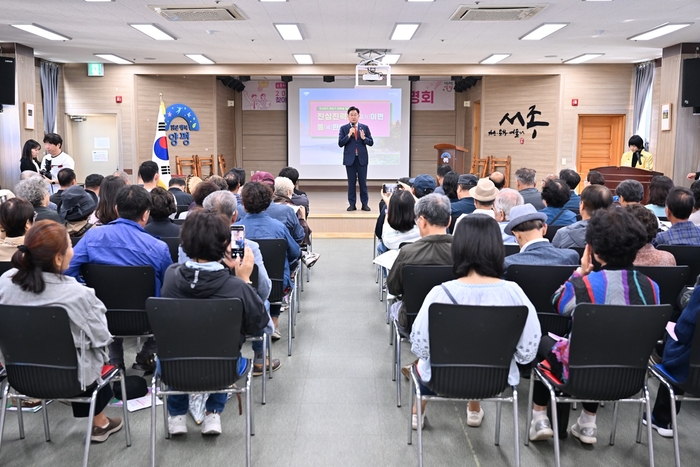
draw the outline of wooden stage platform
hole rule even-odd
[[[361,205],[358,192],[357,199],[357,211],[348,212],[347,191],[346,187],[307,187],[303,186],[299,187],[308,194],[310,205],[310,211],[308,222],[315,238],[373,238],[375,224],[379,214],[378,205],[381,198],[380,193],[381,187],[369,185],[369,205],[372,211],[368,212],[360,210]]]

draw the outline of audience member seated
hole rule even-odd
[[[272,218],[282,222],[288,230],[293,239],[300,245],[304,242],[305,235],[304,231],[300,224],[294,209],[286,205],[276,204],[270,199],[270,203],[265,212]],[[251,179],[251,182],[259,182],[264,184],[270,188],[274,193],[274,188],[275,180],[269,172],[256,172]]]
[[[250,284],[250,276],[253,270],[253,252],[247,247],[242,258],[232,258],[229,225],[217,211],[199,210],[188,216],[182,227],[181,236],[183,250],[191,259],[184,264],[173,264],[166,271],[161,294],[165,298],[188,299],[222,299],[239,298],[243,304],[243,314],[241,332],[241,346],[245,341],[245,335],[258,335],[269,325],[269,319],[262,301]],[[187,415],[189,404],[189,395],[170,395],[167,399],[169,433],[173,435],[187,434]],[[220,415],[224,410],[228,394],[217,394],[213,393],[208,395],[201,433],[205,435],[219,435],[222,431]],[[235,270],[236,276],[231,275],[227,267]],[[262,350],[259,358],[262,363]]]
[[[431,376],[429,321],[429,308],[432,303],[452,303],[464,305],[493,306],[527,306],[528,312],[526,321],[511,361],[508,384],[514,386],[518,386],[520,375],[516,362],[525,365],[535,358],[541,336],[541,330],[535,308],[517,283],[502,280],[503,273],[504,248],[500,236],[500,229],[495,221],[485,216],[469,216],[457,226],[451,251],[454,272],[458,279],[444,283],[433,288],[426,297],[413,325],[410,338],[412,351],[419,359],[415,369],[420,379],[421,394],[436,394],[429,389]],[[481,425],[484,414],[479,402],[469,402],[467,409],[467,426],[477,427]],[[412,427],[417,430],[418,422],[414,405]],[[425,400],[422,415],[425,416]]]
[[[515,172],[516,184],[517,189],[523,197],[525,204],[532,204],[538,211],[545,208],[540,192],[536,187],[536,170],[524,167],[519,169]]]
[[[178,217],[178,219],[183,219],[187,217],[190,211],[197,208],[201,208],[204,200],[208,195],[219,190],[218,186],[210,181],[198,183],[192,194],[193,202],[190,206],[188,211],[181,212]]]
[[[584,182],[584,187],[591,185],[605,185],[605,179],[602,173],[596,170],[592,170],[588,172],[588,173]]]
[[[125,185],[129,185],[131,184],[131,180],[129,175],[122,171],[121,171],[116,170],[112,175],[113,175],[120,178],[124,181]]]
[[[58,171],[57,177],[59,185],[59,189],[55,193],[50,196],[50,202],[54,203],[59,211],[62,200],[62,193],[68,188],[76,184],[76,175],[73,169],[67,168],[63,168]]]
[[[572,169],[562,169],[559,173],[559,179],[564,181],[571,191],[571,197],[564,207],[572,211],[576,214],[579,214],[580,196],[574,191],[580,183],[581,179],[580,175]]]
[[[236,222],[237,225],[244,225],[246,230],[246,237],[253,239],[284,239],[287,245],[284,276],[284,286],[285,290],[291,287],[291,267],[299,259],[300,249],[298,244],[285,225],[270,216],[267,212],[272,200],[272,189],[266,184],[251,181],[244,186],[241,191],[241,198],[247,214],[245,218]],[[281,305],[270,305],[270,313],[275,327],[272,340],[279,340],[281,336],[278,326],[278,322],[281,309]]]
[[[666,199],[665,215],[672,224],[668,231],[660,232],[652,242],[654,246],[665,244],[670,245],[689,245],[700,246],[700,228],[689,221],[695,202],[693,193],[689,189],[682,187],[676,187],[671,189]]]
[[[304,232],[304,236],[300,244],[303,245],[310,245],[312,232],[305,217],[305,212],[304,208],[293,203],[292,200],[294,186],[291,180],[285,177],[276,177],[274,187],[274,194],[273,203],[288,206],[295,212],[299,224]],[[320,256],[319,254],[308,251],[302,251],[302,261],[306,266],[310,268],[316,263]]]
[[[475,206],[475,210],[469,215],[480,214],[486,215],[495,219],[495,214],[493,208],[495,199],[499,192],[491,180],[487,178],[484,178],[479,180],[476,187],[470,189],[470,195],[474,200]],[[455,231],[457,226],[462,219],[468,216],[467,214],[462,214],[455,222],[452,231]]]
[[[119,192],[126,184],[123,178],[115,175],[106,176],[100,186],[100,198],[95,210],[90,218],[89,222],[97,226],[106,225],[115,220],[119,217],[116,208],[116,199]]]
[[[71,239],[79,239],[83,237],[85,233],[94,226],[89,220],[96,208],[96,203],[93,197],[83,188],[77,185],[66,188],[62,195],[62,202],[59,209],[59,216],[65,220],[64,224]]]
[[[694,181],[690,188],[693,193],[695,202],[693,212],[689,218],[689,222],[690,221],[697,226],[700,226],[700,181]]]
[[[387,291],[398,298],[404,293],[403,286],[402,270],[405,265],[452,265],[451,246],[453,237],[445,232],[450,222],[450,203],[448,198],[442,195],[431,194],[423,197],[417,201],[414,209],[416,221],[421,238],[412,243],[401,248],[397,257],[387,277]],[[406,311],[401,301],[397,301],[391,308],[391,317],[398,320],[399,328],[404,329],[407,324]]]
[[[663,176],[656,176],[652,178],[649,187],[649,204],[646,205],[646,208],[650,209],[657,217],[661,218],[666,217],[666,213],[665,209],[666,203],[666,199],[669,193],[674,187],[674,183],[669,177]]]
[[[15,186],[15,193],[17,197],[24,199],[31,203],[36,214],[35,221],[46,220],[51,220],[60,223],[62,223],[58,213],[48,207],[50,201],[49,197],[49,193],[46,182],[40,176],[34,176],[21,181]]]
[[[415,197],[419,199],[429,194],[433,193],[436,187],[436,183],[432,176],[425,174],[421,174],[416,177],[409,179],[409,184],[403,188],[411,190]]]
[[[192,195],[185,192],[186,182],[184,178],[176,177],[172,177],[169,181],[169,186],[168,190],[175,198],[177,205],[184,206],[189,206],[193,202]]]
[[[633,268],[633,262],[639,250],[646,242],[646,228],[625,209],[610,208],[597,210],[589,221],[586,232],[586,247],[581,261],[581,265],[553,296],[553,304],[560,314],[570,317],[578,303],[601,303],[615,305],[658,305],[659,289],[657,284]],[[538,381],[534,384],[533,397],[534,405],[529,437],[532,441],[544,440],[554,436],[546,411],[550,398],[549,393],[544,384]],[[546,359],[552,369],[552,373],[564,381],[568,380],[569,374],[568,370],[569,340],[556,341],[548,336],[543,336],[539,346],[538,360]],[[599,402],[584,402],[582,411],[577,421],[571,428],[571,434],[585,444],[596,444],[596,414]],[[602,265],[602,270],[593,272],[593,258]]]
[[[240,190],[243,185],[239,176],[238,169],[234,168],[226,173],[224,177],[228,185],[228,189],[234,196],[237,202],[238,220],[242,219],[246,214],[242,204],[240,200]]]
[[[513,207],[523,205],[524,201],[522,195],[516,190],[509,188],[503,188],[495,198],[493,209],[496,221],[498,222],[501,231],[504,244],[513,244],[517,243],[515,237],[504,232],[505,228],[511,219],[510,214]]]
[[[236,173],[238,180],[241,189],[245,185],[246,181],[246,172],[243,168],[237,167],[233,167],[235,168],[230,169],[228,173]],[[240,191],[235,194],[239,205],[243,205],[240,198]]]
[[[443,185],[445,175],[448,173],[453,171],[451,166],[448,164],[441,164],[437,170],[436,177],[437,181],[436,186],[434,193],[440,194],[442,195],[446,195]]]
[[[172,194],[160,187],[157,187],[150,191],[151,199],[150,220],[144,228],[149,233],[157,237],[179,237],[180,231],[180,225],[174,223],[170,216],[177,212],[176,201]]]
[[[102,175],[97,173],[88,175],[85,179],[84,188],[97,204],[99,200],[100,190],[100,186],[105,177]]]
[[[387,212],[383,226],[382,235],[382,241],[378,244],[377,249],[378,253],[383,253],[389,250],[398,250],[403,243],[412,243],[421,237],[420,232],[416,223],[415,210],[415,198],[411,193],[405,190],[399,190],[391,194],[381,192],[381,195],[387,206]]]
[[[37,222],[27,233],[23,245],[18,248],[12,259],[13,268],[0,277],[0,291],[1,303],[7,305],[38,306],[60,306],[65,309],[68,316],[80,367],[78,374],[79,381],[86,389],[85,393],[73,395],[77,397],[90,397],[102,375],[102,368],[108,361],[105,347],[113,340],[107,325],[105,305],[95,296],[94,290],[78,283],[74,278],[63,275],[73,256],[73,250],[65,228],[56,222],[46,220]],[[91,442],[105,442],[109,436],[122,428],[122,421],[119,417],[108,418],[103,411],[112,399],[113,393],[110,385],[106,385],[97,392],[91,438]],[[85,418],[89,416],[89,403],[72,403],[74,418]],[[83,344],[87,350],[80,354]]]
[[[667,338],[664,347],[661,366],[664,372],[681,384],[685,383],[688,379],[693,337],[697,327],[698,312],[700,308],[700,287],[696,286],[687,304],[674,327],[675,338]],[[671,421],[671,403],[669,390],[664,384],[660,384],[651,416],[652,426],[661,436],[669,438],[673,437],[673,427]],[[671,384],[676,395],[682,395],[686,392],[675,384]],[[676,405],[677,414],[680,410],[681,402],[677,400]]]
[[[160,179],[159,168],[157,163],[153,161],[149,160],[143,162],[140,166],[138,172],[139,181],[142,183],[144,188],[149,192],[158,186],[158,182]]]
[[[457,190],[459,175],[456,171],[451,171],[446,174],[443,179],[442,186],[445,195],[450,199],[451,203],[457,202],[458,200]]]
[[[547,225],[552,226],[565,226],[573,224],[576,220],[576,214],[571,210],[564,208],[570,198],[572,192],[563,180],[555,179],[547,179],[543,182],[542,199],[546,207],[539,211],[547,214]]]
[[[228,182],[222,177],[218,175],[210,175],[210,176],[206,178],[206,181],[214,183],[218,188],[220,190],[228,190],[229,188]]]
[[[676,260],[671,252],[656,249],[652,244],[658,233],[658,219],[651,211],[640,204],[629,204],[624,208],[640,221],[645,228],[646,232],[646,243],[638,252],[633,264],[636,266],[676,266]]]
[[[144,230],[151,206],[150,194],[140,185],[129,185],[120,190],[116,199],[116,209],[119,217],[104,227],[89,230],[75,247],[75,253],[65,274],[78,278],[82,264],[100,264],[122,266],[152,266],[155,271],[155,296],[160,296],[160,291],[166,268],[172,263],[168,246]],[[146,340],[136,358],[135,369],[152,372],[155,368],[153,357],[156,347],[153,337]],[[115,338],[109,349],[111,364],[125,368],[122,338]]]
[[[470,194],[470,190],[476,186],[478,182],[478,178],[474,175],[470,174],[463,174],[458,177],[458,182],[456,192],[458,200],[451,203],[451,216],[456,219],[462,215],[471,214],[476,208],[473,198]]]
[[[560,248],[585,247],[586,228],[590,218],[597,209],[606,209],[611,206],[613,201],[612,194],[609,189],[601,185],[591,185],[583,189],[580,198],[580,213],[582,220],[562,228],[557,231],[553,239],[552,243],[555,247]]]
[[[521,252],[505,257],[505,270],[512,264],[537,265],[579,265],[579,255],[575,250],[563,249],[556,249],[544,236],[547,229],[545,214],[537,211],[530,203],[513,207],[511,211],[511,220],[504,229],[504,233],[515,236]]]
[[[0,228],[5,236],[0,242],[0,261],[5,262],[10,261],[20,245],[24,244],[24,240],[25,234],[33,224],[34,220],[34,209],[29,201],[19,198],[12,198],[0,204]]]
[[[622,181],[615,189],[615,193],[619,198],[619,204],[623,207],[634,204],[640,204],[644,197],[644,189],[641,183],[636,180],[628,179]]]
[[[307,195],[305,192],[298,190],[299,171],[296,168],[287,166],[280,170],[278,176],[288,178],[293,183],[294,189],[290,198],[293,204],[304,207],[305,211],[305,218],[308,218],[309,212],[309,200]]]
[[[491,174],[488,178],[493,182],[495,187],[500,191],[505,186],[505,182],[506,182],[504,174],[500,172],[496,171]]]

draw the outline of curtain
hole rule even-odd
[[[633,117],[633,126],[635,133],[639,126],[647,97],[653,81],[655,66],[654,61],[650,61],[637,65],[635,72],[634,106]],[[645,138],[645,143],[648,143]]]
[[[42,61],[40,71],[42,93],[43,113],[43,122],[44,134],[48,133],[55,132],[56,126],[58,99],[58,79],[60,70],[58,65],[50,62]]]

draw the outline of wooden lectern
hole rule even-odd
[[[605,185],[615,194],[615,189],[623,180],[632,179],[639,181],[644,188],[644,199],[642,200],[642,204],[648,204],[649,192],[649,185],[653,177],[663,175],[663,173],[630,167],[605,166],[592,169],[601,173],[605,179]]]
[[[437,151],[437,166],[444,164],[449,164],[453,170],[460,174],[468,173],[471,163],[471,159],[466,148],[452,144],[443,143],[434,145],[434,147]]]

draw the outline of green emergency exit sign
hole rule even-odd
[[[87,66],[87,72],[88,76],[92,77],[96,76],[100,77],[104,76],[104,64],[100,63],[88,63]]]

